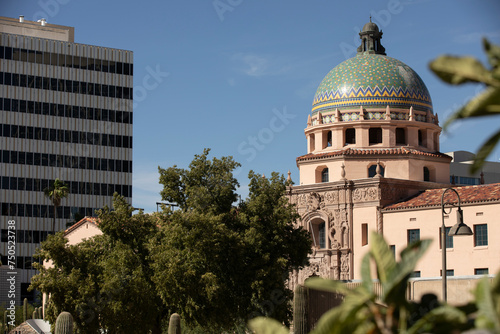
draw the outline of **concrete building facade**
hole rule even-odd
[[[33,293],[27,293],[26,289],[35,271],[32,267],[34,251],[51,231],[54,214],[51,201],[44,196],[43,190],[58,178],[68,186],[70,192],[58,208],[55,231],[65,230],[67,224],[77,217],[90,216],[106,205],[112,207],[113,192],[121,194],[131,204],[132,194],[133,52],[97,46],[74,43],[74,28],[50,24],[44,21],[38,22],[0,17],[0,216],[2,268],[1,277],[10,272],[17,272],[17,299],[28,298],[33,300]],[[0,303],[8,296],[0,284]],[[8,249],[11,241],[15,241],[15,250]]]
[[[446,152],[446,154],[453,158],[450,164],[450,183],[458,185],[476,185],[483,184],[500,183],[500,162],[490,161],[485,161],[485,162],[480,171],[473,174],[470,171],[470,167],[476,154],[465,151]]]

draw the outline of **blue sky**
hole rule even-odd
[[[294,180],[299,181],[295,158],[307,152],[304,130],[316,88],[327,73],[338,64],[353,56],[359,40],[358,32],[371,16],[384,32],[382,42],[388,55],[406,63],[422,77],[432,96],[434,108],[442,124],[449,115],[480,89],[476,84],[456,88],[444,84],[428,70],[428,63],[440,54],[471,55],[485,61],[480,38],[484,36],[500,45],[500,2],[496,0],[331,1],[321,0],[299,1],[218,0],[118,1],[72,0],[0,0],[0,15],[10,17],[24,16],[30,21],[44,17],[50,23],[75,27],[75,42],[134,51],[134,144],[133,205],[149,212],[156,210],[156,202],[160,200],[157,168],[175,165],[186,168],[194,156],[211,147],[213,156],[232,156],[243,165],[237,172],[243,198],[247,193],[247,176],[249,169],[268,175],[273,171],[285,174],[290,170]],[[467,150],[474,152],[498,126],[498,118],[458,123],[450,128],[450,132],[441,136],[441,151]],[[497,162],[500,158],[500,147],[489,158]]]

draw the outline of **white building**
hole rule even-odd
[[[480,171],[473,174],[470,173],[470,167],[472,164],[475,154],[465,151],[455,151],[446,153],[448,155],[453,158],[450,164],[450,182],[459,185],[476,185],[483,184],[500,183],[500,162],[486,161],[485,162]]]
[[[132,139],[133,53],[129,51],[74,43],[74,27],[49,24],[43,20],[39,22],[0,17],[0,223],[1,235],[0,250],[3,265],[0,274],[0,303],[5,302],[7,286],[4,279],[7,272],[16,271],[16,297],[18,301],[25,297],[32,299],[34,294],[26,291],[31,278],[35,273],[32,256],[36,249],[52,230],[53,210],[51,201],[44,196],[43,190],[58,177],[70,188],[68,197],[63,199],[57,213],[56,231],[66,229],[66,224],[74,219],[77,213],[82,216],[95,216],[95,211],[106,205],[111,207],[113,192],[123,195],[131,204],[132,196]],[[8,221],[14,221],[16,231],[15,268],[8,270]]]

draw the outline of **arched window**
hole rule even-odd
[[[332,132],[330,131],[328,131],[327,136],[327,147],[331,147],[332,145]]]
[[[326,233],[325,222],[323,222],[318,225],[319,245],[320,248],[326,248]]]
[[[376,172],[377,166],[375,163],[375,165],[371,165],[368,170],[368,177],[370,177],[371,178],[376,176]],[[383,178],[385,172],[385,168],[381,165],[380,166],[380,173]]]
[[[430,171],[428,167],[423,167],[423,175],[424,181],[425,181],[429,182],[430,180]]]
[[[312,241],[313,246],[317,248],[326,248],[327,241],[326,230],[326,226],[325,221],[319,218],[315,218],[309,223]]]
[[[356,142],[356,136],[355,129],[353,128],[347,128],[345,131],[345,143],[346,145],[351,144],[355,144]]]
[[[418,144],[419,146],[423,146],[423,132],[422,130],[418,130]]]
[[[363,39],[363,51],[367,51],[367,40],[365,39]]]
[[[321,182],[329,182],[329,172],[328,168],[324,168],[321,173]]]

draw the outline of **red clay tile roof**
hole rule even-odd
[[[98,225],[98,218],[85,216],[85,217],[65,230],[64,234],[66,235],[76,229],[80,226],[87,222],[91,222],[95,224],[96,225]]]
[[[500,183],[470,186],[454,187],[454,189],[459,193],[461,204],[468,203],[475,203],[500,201]],[[430,189],[422,192],[407,200],[385,207],[386,210],[395,210],[399,209],[436,206],[440,206],[442,195],[446,188],[440,189]],[[448,191],[445,196],[444,201],[446,203],[458,203],[458,199],[456,195],[453,191]]]
[[[396,148],[382,148],[364,149],[348,148],[341,150],[332,152],[313,154],[315,153],[311,153],[301,156],[296,159],[297,162],[307,160],[313,160],[320,159],[337,156],[348,155],[352,156],[355,155],[418,155],[432,157],[448,158],[451,162],[452,158],[445,154],[438,152],[426,152],[406,147],[400,147]]]

